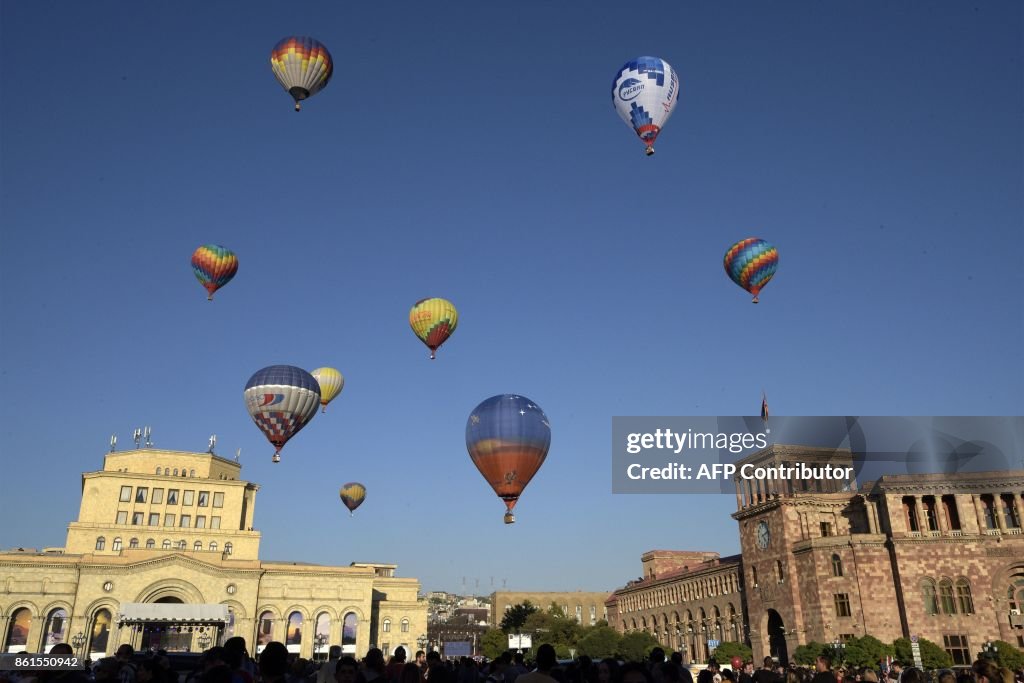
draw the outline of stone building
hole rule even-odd
[[[746,602],[754,660],[769,654],[784,659],[799,645],[810,641],[834,642],[870,634],[885,642],[914,634],[937,643],[949,652],[957,664],[970,663],[988,640],[1001,639],[1024,647],[1024,538],[1021,534],[1021,520],[1024,515],[1024,470],[991,472],[886,476],[858,487],[854,477],[827,482],[792,479],[753,482],[737,478],[737,511],[732,515],[739,525]],[[810,466],[852,466],[851,452],[775,445],[738,462],[766,468],[803,462]]]
[[[686,662],[706,662],[716,641],[744,642],[746,634],[742,570],[739,555],[723,558],[713,552],[653,550],[642,555],[643,576],[615,591],[606,601],[610,626],[622,633],[633,631],[648,631],[663,645],[681,652]]]
[[[0,652],[43,652],[59,642],[70,642],[78,652],[94,658],[112,654],[120,643],[130,643],[137,649],[199,650],[234,635],[244,636],[252,653],[274,639],[302,657],[325,656],[330,644],[340,644],[348,652],[362,654],[373,644],[389,653],[400,644],[412,651],[427,629],[427,603],[417,598],[420,585],[414,578],[396,578],[394,564],[355,563],[343,568],[297,562],[264,562],[259,559],[260,532],[252,528],[258,485],[239,479],[241,464],[212,454],[142,448],[106,454],[103,470],[82,474],[82,497],[78,519],[69,524],[65,548],[0,553]]]
[[[561,607],[566,615],[584,626],[590,626],[601,620],[606,620],[605,601],[609,595],[606,591],[598,593],[577,591],[571,592],[518,592],[500,591],[490,594],[490,624],[495,627],[499,626],[507,610],[513,606],[528,601],[540,610],[546,610],[554,603]]]

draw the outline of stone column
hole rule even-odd
[[[947,535],[949,529],[949,525],[946,513],[946,510],[942,495],[941,494],[936,497],[935,508],[935,512],[937,520],[937,524],[940,534]]]
[[[1002,501],[1000,496],[997,492],[992,494],[993,506],[993,514],[995,518],[997,526],[1001,533],[1005,534],[1007,530],[1006,523],[1002,510]]]
[[[1012,497],[1013,504],[1017,519],[1018,528],[1024,528],[1024,509],[1024,502],[1022,502],[1022,497],[1015,494],[1010,494]]]

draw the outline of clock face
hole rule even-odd
[[[757,545],[762,550],[767,548],[770,542],[770,535],[767,522],[762,520],[757,527],[756,536]]]

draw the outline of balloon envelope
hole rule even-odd
[[[753,303],[758,303],[758,296],[761,289],[771,280],[776,271],[778,263],[778,256],[777,249],[771,244],[761,238],[747,238],[736,243],[729,248],[724,257],[724,263],[725,271],[733,281],[753,295]]]
[[[282,447],[314,417],[320,401],[320,387],[312,375],[301,368],[285,365],[267,366],[253,374],[246,385],[244,396],[249,414],[271,444],[275,446],[274,462],[280,462],[279,453]]]
[[[366,494],[365,486],[357,482],[351,482],[345,484],[340,488],[339,495],[343,503],[349,510],[351,514],[361,505],[365,498]]]
[[[410,325],[416,335],[431,351],[431,359],[435,359],[435,352],[454,332],[458,323],[458,314],[456,309],[450,301],[440,298],[429,298],[418,301],[410,311],[409,319]]]
[[[327,85],[333,73],[333,63],[330,53],[324,45],[313,38],[302,36],[291,36],[280,40],[271,52],[270,62],[276,79],[295,101],[295,110],[300,111],[300,101],[313,96]]]
[[[654,153],[653,144],[674,110],[678,99],[679,85],[677,73],[667,62],[657,57],[643,56],[627,62],[617,73],[613,82],[611,94],[614,106],[620,116],[636,133],[647,146],[646,151],[648,156]]]
[[[546,459],[551,439],[550,424],[542,409],[528,398],[511,394],[492,396],[478,405],[469,417],[466,428],[466,446],[472,461],[494,491],[507,504],[506,523],[514,521],[512,511],[523,491]]]
[[[212,300],[214,292],[228,283],[237,274],[238,260],[234,252],[222,246],[213,244],[207,244],[196,249],[191,258],[191,263],[196,277],[208,292],[208,300]]]
[[[344,377],[338,370],[328,367],[323,367],[312,370],[311,374],[320,386],[322,412],[325,412],[327,405],[340,394],[344,386]]]

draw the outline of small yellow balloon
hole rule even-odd
[[[458,314],[456,308],[450,301],[440,298],[429,298],[418,301],[410,311],[409,322],[415,334],[431,351],[430,359],[435,359],[436,350],[454,333],[458,323]]]
[[[341,393],[345,383],[344,376],[336,369],[328,367],[314,369],[310,374],[317,380],[320,386],[322,412],[325,412],[327,405]]]

